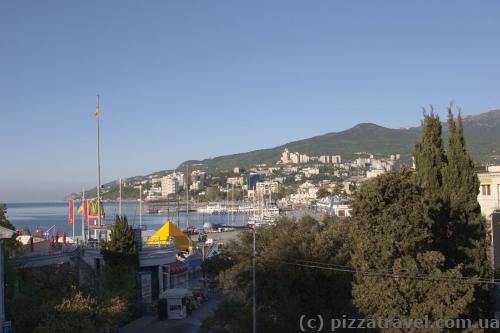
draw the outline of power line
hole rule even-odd
[[[266,258],[266,260],[299,267],[310,268],[334,271],[358,274],[365,276],[375,276],[391,278],[399,278],[440,282],[456,282],[476,284],[495,284],[500,283],[500,279],[493,279],[474,277],[445,277],[435,276],[427,274],[388,273],[390,272],[367,270],[357,270],[351,267],[310,261],[308,264],[306,260],[299,260],[293,262],[270,258]],[[299,262],[304,261],[304,263]],[[339,266],[341,267],[334,267]]]

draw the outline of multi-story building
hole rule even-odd
[[[318,169],[320,168],[308,167],[310,168],[305,168],[301,171],[304,173],[305,177],[309,177],[308,178],[314,175],[318,175],[320,170]]]
[[[191,173],[191,184],[190,189],[195,190],[203,190],[206,182],[206,173],[198,170],[196,170]]]
[[[290,156],[290,159],[291,163],[295,164],[299,164],[300,162],[300,154],[298,153],[292,153],[288,156]]]
[[[244,181],[244,178],[240,176],[241,177],[228,177],[226,182],[230,185],[239,185],[239,186],[243,185]]]
[[[385,173],[386,171],[386,169],[379,168],[377,169],[373,169],[366,171],[366,177],[368,178],[372,178],[377,177],[377,176]]]
[[[283,152],[281,157],[280,160],[283,164],[287,164],[291,162],[290,157],[290,155],[288,149],[285,149]]]
[[[163,197],[166,197],[170,195],[170,194],[174,194],[178,192],[179,190],[179,184],[178,179],[172,176],[173,175],[169,175],[164,177],[163,176],[161,183],[161,193]]]
[[[255,190],[257,182],[259,182],[261,178],[261,175],[257,173],[252,173],[248,175],[247,180],[247,190]]]
[[[331,162],[331,157],[328,155],[323,155],[318,157],[318,161],[322,163],[327,164]]]
[[[332,155],[331,158],[331,163],[334,164],[340,164],[342,163],[341,159],[341,155]]]
[[[257,182],[256,185],[255,190],[257,195],[262,196],[268,195],[273,193],[277,193],[279,189],[279,183],[274,181],[266,181],[262,182]]]
[[[178,187],[180,189],[184,189],[186,181],[185,178],[184,173],[179,172],[175,172],[170,175],[173,178],[177,179]]]
[[[478,176],[480,184],[480,189],[478,196],[478,201],[481,207],[481,211],[484,216],[489,220],[493,211],[500,208],[500,166],[490,166],[484,171],[478,172]]]

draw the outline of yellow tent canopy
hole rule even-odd
[[[167,244],[170,237],[174,237],[176,246],[182,251],[188,251],[190,246],[192,246],[192,241],[189,236],[184,233],[178,228],[170,221],[167,221],[164,225],[151,236],[145,243],[149,245],[162,244]]]

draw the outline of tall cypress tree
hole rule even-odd
[[[416,168],[415,176],[416,182],[423,190],[423,195],[428,207],[428,213],[433,222],[432,226],[434,249],[444,254],[445,259],[445,267],[452,268],[455,266],[450,258],[454,255],[455,247],[450,242],[452,234],[448,213],[447,202],[444,197],[443,186],[443,170],[446,166],[447,162],[442,139],[442,126],[438,115],[433,113],[432,107],[430,113],[424,112],[424,119],[422,123],[422,132],[421,141],[415,145],[414,153]]]
[[[458,268],[446,268],[445,255],[435,250],[433,225],[435,221],[430,216],[428,202],[423,189],[415,183],[412,173],[406,169],[398,172],[388,173],[367,181],[355,195],[352,205],[352,265],[357,271],[353,285],[354,304],[368,318],[423,318],[427,316],[432,320],[440,318],[459,318],[468,316],[470,305],[474,300],[474,285],[446,279],[459,279],[463,276]],[[421,274],[435,277],[435,281],[409,278]],[[390,278],[365,272],[381,272],[394,275]],[[390,328],[382,332],[395,332]],[[421,331],[416,329],[407,332],[416,332]]]
[[[448,124],[449,132],[447,156],[448,163],[443,171],[443,193],[448,203],[449,211],[449,219],[453,226],[453,238],[456,248],[456,264],[463,263],[466,275],[479,275],[485,277],[488,272],[488,266],[486,254],[486,234],[485,221],[482,216],[477,197],[479,193],[479,181],[474,169],[474,165],[465,147],[462,119],[459,113],[457,122],[455,122],[451,104],[448,110]]]
[[[466,150],[461,114],[455,122],[451,104],[448,110],[448,125],[449,131],[447,157],[448,163],[443,172],[443,183],[444,195],[448,203],[450,224],[452,225],[452,241],[455,251],[449,256],[454,265],[462,265],[463,275],[487,277],[490,271],[487,256],[487,246],[486,223],[477,200],[479,192],[479,181],[477,175],[474,171],[474,164]],[[480,317],[488,314],[488,289],[486,285],[476,285],[475,292],[475,302],[470,305],[470,316]]]
[[[431,111],[428,115],[424,109],[424,119],[422,123],[422,133],[421,142],[417,143],[414,150],[414,154],[416,167],[416,172],[417,182],[421,187],[425,189],[434,196],[440,196],[442,183],[442,170],[446,162],[446,158],[441,137],[442,129],[441,123],[438,115],[433,112],[431,107]]]

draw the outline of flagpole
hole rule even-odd
[[[139,224],[141,231],[142,229],[142,184],[139,185],[140,193],[139,208],[140,212],[139,219]]]
[[[81,231],[81,235],[83,243],[85,243],[85,236],[84,225],[85,205],[85,188],[83,185],[82,190],[82,213],[81,224],[82,222]]]
[[[100,109],[99,106],[99,95],[97,95],[97,104],[95,113],[96,117],[97,135],[97,208],[98,228],[102,227],[101,226],[101,210],[100,189],[101,184],[100,173],[100,143],[99,122]]]
[[[122,216],[122,180],[120,176],[119,179],[119,216]]]
[[[72,222],[72,237],[74,243],[75,237],[75,215],[74,208],[75,204],[74,206],[74,201],[73,201],[72,220],[73,224]]]

